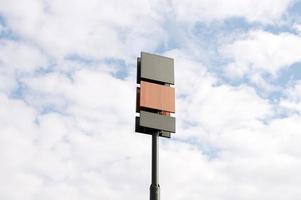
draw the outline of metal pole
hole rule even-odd
[[[157,131],[152,134],[152,180],[150,188],[150,200],[160,200],[160,187],[158,182],[159,182],[158,162],[159,161],[158,158],[159,156],[158,147],[159,131],[158,133]]]

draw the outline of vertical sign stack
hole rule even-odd
[[[174,84],[174,60],[170,58],[142,52],[140,58],[137,58],[137,83],[141,85],[137,89],[136,112],[140,113],[140,117],[136,117],[135,131],[140,133],[149,134],[159,133],[159,136],[170,138],[172,133],[175,133],[175,118],[171,116],[171,113],[175,113],[175,88],[170,86]]]
[[[171,116],[171,113],[175,113],[175,88],[170,86],[174,84],[174,61],[173,59],[156,55],[142,52],[141,57],[137,59],[137,83],[141,85],[137,88],[136,111],[141,115],[135,118],[135,131],[141,133],[152,135],[152,180],[150,188],[150,200],[160,200],[159,169],[158,164],[159,160],[158,141],[159,136],[170,138],[172,133],[175,133],[175,118]]]

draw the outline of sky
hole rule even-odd
[[[151,177],[151,136],[134,133],[136,76],[136,60],[142,51],[175,58],[175,76],[177,132],[170,139],[160,138],[160,175],[161,199],[186,200],[300,200],[301,192],[301,38],[301,0],[295,0],[128,0],[28,0],[24,1],[10,0],[0,0],[0,200],[113,200],[130,199],[135,200],[148,199]]]

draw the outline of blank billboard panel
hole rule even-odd
[[[143,127],[155,129],[170,132],[175,133],[175,119],[174,117],[166,116],[155,113],[143,111],[141,111],[140,114],[140,121],[139,125]]]
[[[141,54],[141,58],[137,60],[139,60],[137,75],[138,79],[142,78],[159,82],[171,84],[174,84],[174,60],[171,58],[161,56],[142,52]]]

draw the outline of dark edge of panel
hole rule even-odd
[[[140,89],[138,86],[136,89],[136,112],[139,112],[140,110]]]
[[[160,110],[151,108],[140,106],[139,109],[140,110],[136,112],[145,111],[154,113],[158,113],[162,111]]]
[[[136,117],[135,120],[135,132],[144,134],[151,135],[156,131],[160,131],[159,136],[166,138],[171,138],[171,133],[166,131],[162,131],[150,128],[142,127],[139,125],[140,117]]]
[[[137,57],[137,83],[140,84],[141,76],[141,57]]]
[[[169,86],[172,84],[164,82],[156,80],[149,79],[140,77],[139,84],[141,80],[142,81],[146,81],[144,82],[154,83],[160,85],[169,85]]]

